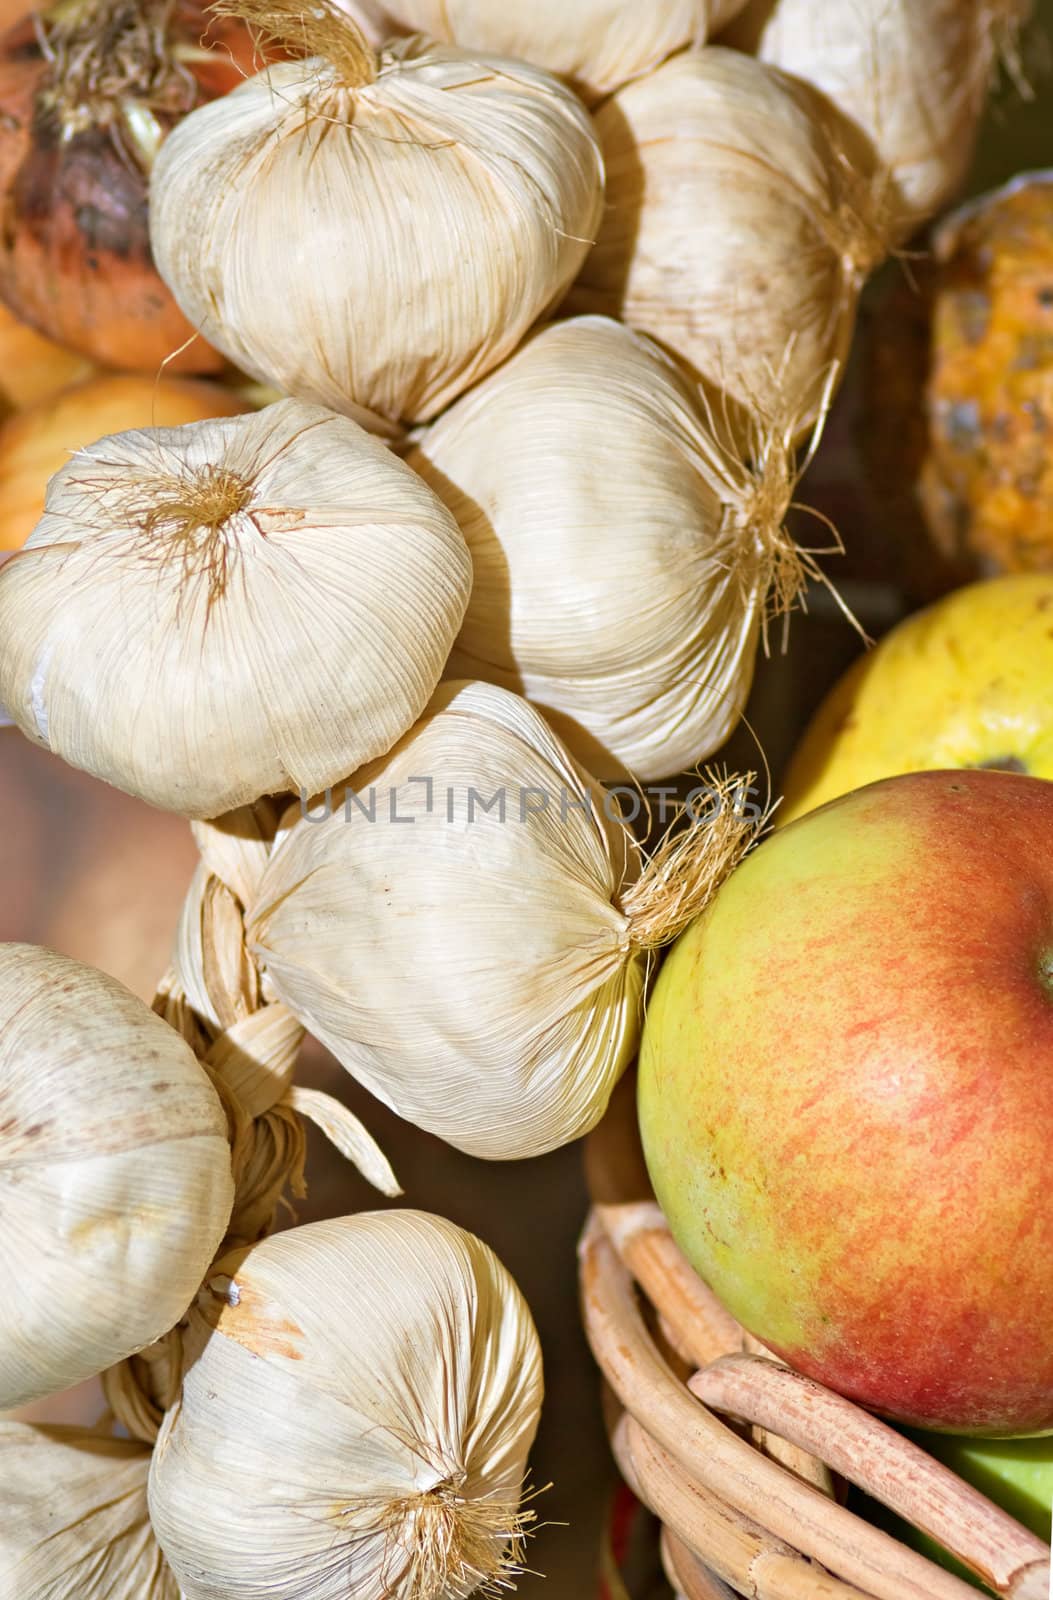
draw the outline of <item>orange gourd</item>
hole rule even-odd
[[[0,302],[0,410],[20,411],[50,399],[66,388],[91,376],[93,372],[92,363],[83,356],[49,340],[21,321]]]
[[[48,479],[68,460],[71,453],[108,434],[151,426],[173,426],[252,410],[245,398],[214,383],[186,378],[153,379],[132,375],[96,377],[71,388],[40,405],[11,418],[0,427],[0,551],[20,549],[42,513]]]

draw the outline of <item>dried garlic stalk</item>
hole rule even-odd
[[[493,1159],[534,1155],[567,1142],[594,1126],[636,1045],[649,950],[672,939],[699,910],[751,840],[753,828],[725,785],[695,798],[696,824],[646,863],[619,812],[619,797],[600,790],[525,700],[489,684],[442,685],[425,716],[388,757],[355,775],[353,792],[324,820],[313,810],[289,819],[245,915],[249,945],[274,991],[355,1076],[398,1113],[468,1152]]]
[[[243,370],[291,395],[388,421],[427,419],[511,352],[533,322],[563,295],[595,237],[602,205],[602,164],[591,122],[577,98],[549,74],[513,60],[483,56],[413,37],[372,53],[352,23],[327,0],[305,9],[297,0],[224,0],[221,12],[245,18],[310,59],[272,65],[225,97],[187,117],[164,144],[151,179],[151,239],[157,267],[189,320]]]
[[[0,1408],[9,1409],[76,1384],[155,1341],[181,1319],[227,1230],[234,1195],[224,1111],[205,1073],[183,1041],[115,979],[49,951],[18,944],[0,946],[0,1192],[5,1225],[0,1313]]]
[[[388,448],[350,421],[317,407],[286,399],[254,415],[113,435],[79,452],[49,483],[45,514],[22,551],[0,569],[0,699],[26,736],[84,770],[156,805],[195,817],[214,816],[274,791],[321,788],[388,749],[422,711],[439,677],[469,596],[471,562],[456,524],[435,496]]]
[[[158,1546],[149,1519],[146,1492],[151,1453],[137,1443],[81,1428],[0,1423],[0,1479],[4,1512],[0,1518],[0,1593],[12,1600],[180,1600],[179,1587]]]
[[[616,316],[662,343],[706,380],[756,411],[792,415],[804,432],[817,420],[831,364],[843,364],[852,338],[860,284],[887,251],[883,209],[884,180],[875,175],[870,147],[860,133],[807,86],[732,50],[708,47],[681,55],[619,92],[598,111],[596,121],[606,164],[608,208],[600,236],[567,303],[571,310]]]
[[[203,857],[182,910],[172,968],[163,981],[154,1008],[187,1040],[209,1075],[226,1111],[234,1185],[233,1205],[221,1248],[224,1252],[256,1242],[276,1229],[280,1211],[306,1195],[304,1119],[315,1122],[340,1153],[355,1164],[375,1187],[391,1197],[401,1192],[389,1163],[356,1117],[330,1095],[297,1086],[293,1077],[305,1030],[285,1006],[262,995],[258,974],[246,951],[243,906],[257,892],[277,826],[277,808],[265,802],[194,828]],[[112,1411],[134,1436],[149,1443],[156,1437],[164,1412],[178,1401],[183,1365],[182,1326],[173,1326],[157,1343],[104,1374],[103,1385]]]
[[[461,526],[473,558],[474,580],[469,607],[445,675],[452,678],[475,676],[519,692],[541,707],[577,758],[606,779],[626,769],[646,781],[689,769],[722,745],[740,718],[751,686],[755,653],[770,591],[774,611],[790,606],[812,561],[794,548],[782,525],[796,480],[788,441],[776,427],[719,414],[654,343],[605,318],[582,318],[549,326],[428,429],[407,459],[445,501]],[[753,469],[747,467],[733,435],[752,432]]]
[[[459,1600],[481,1587],[506,1585],[519,1568],[523,1537],[534,1515],[521,1506],[527,1459],[542,1401],[540,1349],[528,1308],[505,1269],[483,1243],[444,1220],[414,1211],[367,1214],[300,1227],[218,1261],[191,1314],[182,1402],[166,1419],[151,1467],[149,1494],[152,1524],[188,1600],[436,1600]]]

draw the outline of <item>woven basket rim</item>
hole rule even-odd
[[[579,1250],[583,1324],[597,1363],[615,1399],[609,1430],[616,1461],[631,1490],[663,1521],[665,1569],[685,1600],[725,1600],[739,1593],[761,1600],[976,1600],[976,1589],[838,1502],[838,1480],[854,1484],[933,1538],[1005,1600],[1050,1600],[1050,1553],[1043,1541],[907,1438],[860,1407],[793,1371],[746,1334],[684,1259],[646,1182],[631,1095],[624,1086],[585,1148],[592,1206]],[[653,1310],[654,1331],[645,1317],[641,1295]]]

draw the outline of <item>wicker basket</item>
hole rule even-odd
[[[976,1589],[847,1508],[841,1499],[852,1483],[937,1541],[998,1594],[1017,1600],[1051,1600],[1049,1552],[1042,1541],[900,1434],[851,1403],[787,1368],[749,1339],[687,1264],[649,1190],[636,1133],[632,1085],[627,1082],[616,1096],[606,1119],[587,1144],[586,1164],[593,1206],[579,1251],[583,1316],[590,1344],[608,1385],[608,1428],[615,1455],[625,1481],[664,1524],[664,1559],[671,1583],[686,1600],[729,1600],[737,1593],[759,1600],[976,1600]]]

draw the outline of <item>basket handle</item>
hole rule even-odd
[[[691,1378],[688,1388],[711,1409],[761,1427],[775,1429],[806,1450],[814,1452],[838,1472],[934,1538],[1007,1600],[1047,1600],[1050,1593],[1050,1560],[1044,1543],[925,1451],[849,1401],[787,1367],[761,1356],[742,1354],[722,1358]]]
[[[688,1600],[699,1594],[707,1600],[727,1592],[715,1587],[710,1568],[754,1600],[872,1600],[861,1590],[836,1578],[684,1476],[674,1461],[651,1440],[639,1424],[629,1419],[625,1440],[648,1504],[693,1556],[676,1568]]]
[[[663,1566],[670,1585],[677,1592],[678,1600],[736,1600],[734,1593],[724,1582],[709,1571],[692,1551],[667,1528],[662,1528],[661,1549]]]
[[[675,1351],[693,1366],[699,1369],[722,1357],[744,1349],[744,1333],[738,1323],[692,1269],[676,1245],[660,1207],[652,1199],[594,1206],[594,1213],[622,1259],[653,1305],[660,1309]]]
[[[630,1276],[596,1217],[591,1218],[581,1242],[581,1280],[584,1326],[596,1359],[622,1404],[694,1483],[755,1523],[770,1526],[772,1533],[879,1600],[975,1600],[975,1592],[962,1582],[817,1492],[743,1441],[683,1388],[664,1364],[644,1324]]]
[[[654,1306],[660,1309],[662,1332],[673,1350],[692,1367],[704,1367],[722,1356],[749,1349],[751,1342],[742,1328],[690,1266],[676,1244],[660,1207],[651,1199],[595,1205],[595,1213],[619,1255]],[[770,1430],[758,1427],[752,1431],[755,1445],[825,1494],[834,1495],[833,1478],[824,1462]]]

